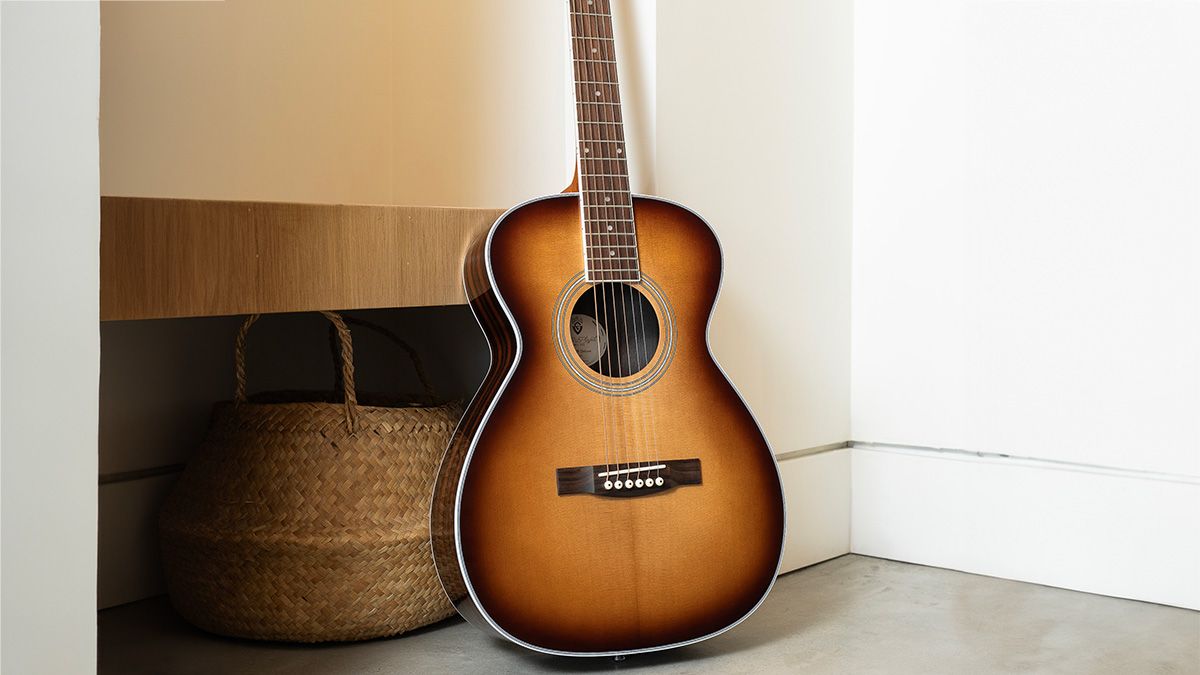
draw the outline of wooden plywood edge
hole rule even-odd
[[[447,305],[465,303],[460,276],[463,255],[470,240],[486,232],[503,209],[220,201],[107,196],[101,198],[101,321],[338,309]]]

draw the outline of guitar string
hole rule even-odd
[[[614,82],[610,89],[611,98],[599,113],[612,131],[612,143],[607,143],[601,156],[602,171],[615,183],[624,178],[628,187],[628,156],[620,156],[625,140],[620,117],[621,103],[619,86]],[[626,374],[632,376],[643,365],[646,348],[644,344],[644,323],[631,315],[637,311],[634,305],[634,295],[640,296],[635,283],[617,285],[620,303],[622,337],[626,340]],[[645,398],[636,392],[622,398],[632,428],[632,468],[637,469],[630,475],[636,488],[642,488],[651,477],[641,469],[648,465],[649,447]],[[599,58],[615,65],[617,59],[615,40],[605,39],[591,49]],[[641,268],[641,253],[637,248],[637,236],[633,234],[634,258],[638,258],[636,267]],[[597,31],[605,38],[614,38],[609,21],[609,35],[603,35],[603,30]],[[636,222],[629,222],[628,230],[636,233]],[[628,207],[631,221],[633,221],[631,198]],[[614,147],[616,156],[611,156],[607,150]],[[611,18],[606,16],[596,20],[600,22]],[[643,335],[638,336],[640,323]],[[608,8],[602,8],[602,12],[608,13]]]
[[[585,276],[590,276],[593,305],[593,318],[595,338],[595,364],[602,377],[604,369],[603,356],[607,350],[605,344],[601,340],[601,326],[603,319],[599,305],[600,287],[591,258],[591,248],[596,238],[589,221],[588,207],[584,185],[584,168],[582,164],[583,155],[578,148],[586,142],[583,126],[584,120],[578,82],[586,77],[581,71],[575,48],[575,34],[579,32],[578,19],[570,0],[568,0],[568,19],[571,25],[571,49],[572,73],[576,83],[573,88],[573,95],[576,105],[577,160],[576,165],[578,174],[581,226],[583,233]],[[609,437],[608,404],[602,397],[598,402],[601,433],[604,450],[606,481],[610,481],[613,468]]]
[[[607,177],[616,193],[621,188],[628,189],[628,156],[621,156],[625,142],[623,126],[620,122],[621,101],[618,80],[619,72],[614,73],[611,82],[608,76],[610,72],[606,65],[605,78],[593,77],[594,82],[606,81],[611,99],[597,104],[596,117],[602,120],[605,128],[612,130],[611,135],[602,128],[601,133],[606,142],[602,149],[606,151],[591,155],[591,161],[601,164],[601,172]],[[648,417],[645,396],[634,393],[621,397],[623,435],[630,460],[627,467],[634,470],[625,475],[626,487],[642,487],[652,480],[648,472],[643,472],[642,467],[648,466],[652,455]],[[632,376],[635,370],[635,359],[638,366],[644,365],[649,347],[645,343],[645,321],[639,309],[645,310],[635,284],[618,283],[613,286],[620,303],[614,302],[614,310],[620,312],[616,327],[620,330],[619,346],[623,338],[625,346],[625,375]],[[617,60],[615,44],[608,7],[601,7],[594,22],[598,39],[590,49],[602,62],[615,64]],[[622,234],[633,239],[634,259],[641,258],[637,248],[636,227],[633,217],[632,199],[618,208],[629,209],[629,231]],[[610,156],[606,150],[615,146],[617,156]],[[615,184],[622,178],[627,182],[624,186]],[[633,301],[636,294],[639,304],[636,309]],[[637,321],[630,318],[637,311]],[[607,215],[624,215],[616,211]],[[618,346],[618,363],[622,360]],[[640,324],[642,335],[637,334]],[[604,29],[607,21],[608,35]],[[622,247],[631,246],[623,242]]]
[[[661,477],[661,454],[658,441],[657,418],[651,386],[649,386],[638,395],[647,396],[646,403],[649,411],[646,416],[648,429],[646,435],[653,459],[655,486]],[[638,293],[639,319],[642,325],[642,331],[643,337],[646,341],[646,359],[647,363],[654,353],[650,348],[648,341],[648,334],[645,327],[645,315],[644,302],[650,302],[644,298],[644,294]],[[662,345],[664,337],[661,327],[658,334],[658,345]],[[649,480],[649,471],[646,476]],[[642,286],[646,287],[643,281]],[[650,304],[653,309],[653,303]]]
[[[636,220],[633,213],[632,190],[629,205],[631,219],[630,228],[633,233],[634,254],[638,262],[638,281],[623,289],[629,296],[629,312],[636,315],[635,320],[630,320],[630,314],[626,314],[626,320],[632,322],[633,343],[639,371],[647,366],[652,355],[645,320],[645,307],[643,295],[638,286],[645,287],[642,272],[645,258],[638,241]],[[642,471],[642,467],[658,464],[658,452],[650,434],[655,421],[652,397],[647,390],[631,393],[630,397],[635,399],[631,403],[640,419],[641,440],[638,453],[639,463],[638,480],[647,485],[653,480],[649,471]],[[623,124],[615,124],[615,128],[620,137],[616,151],[617,157],[606,157],[606,161],[613,161],[618,168],[608,172],[619,176],[623,174],[628,188],[630,182],[628,153],[624,151],[625,143]],[[613,85],[614,103],[611,107],[614,122],[618,122],[622,109],[619,85]],[[612,39],[604,43],[606,50],[604,57],[613,64],[616,71],[617,55],[616,41]],[[632,363],[629,369],[632,375],[634,369]],[[659,470],[655,469],[655,477],[659,476]],[[615,38],[615,32],[607,37]],[[610,5],[612,0],[604,0]]]
[[[605,313],[610,349],[609,376],[609,386],[613,388],[621,375],[622,347],[622,337],[619,333],[624,317],[618,314],[617,297],[612,298],[611,314],[607,304]],[[629,447],[628,424],[624,401],[605,393],[614,411],[614,435],[620,434],[616,444],[618,448],[618,480],[624,481],[622,470],[629,468],[633,449]],[[595,133],[593,140],[607,141],[609,125],[603,113],[605,108],[601,106],[590,97],[585,97],[591,107],[590,114]],[[607,206],[600,207],[604,223],[617,223],[618,207],[613,198],[614,190],[603,190],[604,202]],[[601,18],[595,14],[584,13],[582,38],[596,38],[601,32]],[[606,65],[603,79],[599,75],[600,66],[597,60],[591,59],[585,52],[585,70],[588,74],[587,80],[611,82]],[[606,301],[610,292],[620,295],[621,284],[610,277],[623,275],[612,273],[613,266],[611,262],[600,267],[609,269],[603,286]],[[616,188],[608,170],[603,170],[600,175],[589,175],[600,187]],[[613,244],[616,237],[614,224],[612,231],[604,225],[605,249],[614,251]],[[617,368],[613,368],[611,361],[612,353],[615,349]],[[606,260],[601,251],[600,260]],[[605,92],[602,88],[596,92]],[[596,159],[589,159],[593,164]]]
[[[594,278],[593,297],[599,292],[603,313],[597,312],[597,335],[602,327],[605,333],[603,357],[598,353],[598,370],[607,388],[613,377],[612,352],[613,335],[609,321],[608,285],[603,277],[604,266],[596,259],[591,249],[585,249],[585,257],[592,268]],[[586,149],[589,140],[587,136],[600,132],[600,125],[588,124],[587,96],[580,96],[581,81],[596,81],[595,72],[588,68],[586,54],[582,60],[576,53],[574,65],[578,122],[582,144]],[[620,439],[616,438],[616,419],[621,411],[613,410],[612,398],[602,393],[602,416],[606,446],[611,435],[613,450],[613,458],[619,477],[622,466],[622,449]],[[608,215],[602,208],[589,204],[586,196],[596,194],[592,189],[592,181],[581,159],[579,180],[584,209],[584,229],[591,231],[595,223],[592,217],[595,208],[600,208],[603,215]],[[573,54],[575,51],[575,41],[586,37],[588,20],[581,14],[572,17],[576,30],[571,37]],[[597,232],[595,238],[603,242],[608,236],[602,232]],[[580,156],[587,156],[581,149],[576,149]],[[607,479],[612,479],[611,472]]]
[[[623,319],[633,326],[627,325],[626,337],[632,330],[633,346],[628,356],[630,361],[629,372],[633,376],[635,356],[639,371],[647,365],[651,355],[645,325],[644,313],[645,307],[638,286],[643,285],[641,271],[644,267],[644,253],[638,244],[636,220],[633,213],[632,190],[629,194],[630,228],[635,257],[638,263],[638,281],[621,287]],[[649,435],[654,422],[653,400],[647,391],[629,393],[627,406],[633,410],[634,439],[637,443],[636,453],[637,467],[635,486],[649,485],[652,479],[649,472],[642,469],[651,464],[651,457],[658,457]],[[610,123],[617,137],[615,157],[605,154],[605,161],[613,163],[616,168],[605,172],[625,179],[625,187],[629,189],[628,154],[625,150],[624,125],[620,124],[621,102],[619,85],[614,82],[612,88],[613,100],[608,108],[611,112]],[[619,76],[616,65],[618,60],[615,39],[609,39],[602,43],[605,48],[604,58],[613,64],[614,76]],[[615,38],[609,17],[609,33],[608,38]],[[627,294],[629,299],[627,311],[624,305],[624,299]],[[611,0],[602,0],[607,4],[611,4]],[[641,439],[636,438],[640,430]],[[603,11],[610,12],[607,6]],[[655,458],[653,464],[659,464]]]
[[[626,375],[629,369],[628,319],[625,311],[623,273],[613,273],[612,269],[625,269],[629,267],[624,261],[617,264],[610,260],[608,277],[616,276],[617,280],[609,279],[606,285],[613,293],[612,314],[605,318],[611,320],[610,341],[616,352],[617,370],[610,369],[611,384],[615,387],[618,380]],[[630,205],[616,203],[612,195],[618,195],[617,172],[608,167],[606,153],[591,153],[590,163],[601,163],[599,175],[588,176],[607,188],[602,212],[608,223],[614,223],[611,230],[605,227],[610,257],[616,251],[612,240],[628,236],[627,232],[616,233],[616,223],[624,223],[623,209],[632,209]],[[618,473],[626,489],[632,487],[631,471],[636,460],[637,450],[631,442],[629,401],[624,397],[612,397],[620,436],[618,443],[625,461],[617,466],[626,473]],[[620,129],[615,123],[614,101],[608,100],[595,101],[588,97],[597,129],[596,137],[605,148],[618,140]],[[597,98],[604,99],[616,89],[616,75],[603,59],[593,59],[585,52],[585,58],[590,65],[590,81],[605,82],[606,89],[597,89]],[[606,37],[604,28],[606,20],[611,34],[611,21],[606,8],[596,8],[595,12],[588,13],[583,22],[594,44],[601,41],[595,38]],[[600,67],[604,67],[604,77],[599,77]],[[589,46],[598,54],[598,46]],[[606,259],[601,252],[601,260]]]

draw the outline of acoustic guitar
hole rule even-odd
[[[577,190],[533,199],[510,209],[467,251],[463,278],[471,307],[490,344],[492,365],[452,439],[439,473],[431,521],[435,561],[446,592],[464,617],[486,630],[536,651],[575,656],[621,655],[677,647],[718,635],[748,617],[766,597],[779,568],[785,522],[781,484],[774,457],[754,417],[710,353],[706,332],[722,278],[722,251],[711,227],[693,211],[666,199],[631,194],[609,0],[569,0],[578,136]]]

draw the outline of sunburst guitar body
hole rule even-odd
[[[785,523],[782,489],[774,457],[752,414],[710,353],[706,334],[721,282],[722,250],[710,226],[691,210],[666,200],[633,195],[629,190],[608,0],[570,0],[579,136],[578,190],[533,200],[509,210],[468,250],[463,276],[470,305],[491,346],[491,366],[454,436],[438,476],[431,523],[436,566],[448,595],[465,617],[487,631],[537,651],[576,656],[620,655],[682,646],[716,635],[744,620],[767,596],[779,567]]]

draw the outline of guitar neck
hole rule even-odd
[[[628,170],[610,0],[568,0],[570,20],[578,146],[578,164],[584,251],[588,281],[609,281],[636,282],[640,280],[640,267]]]

